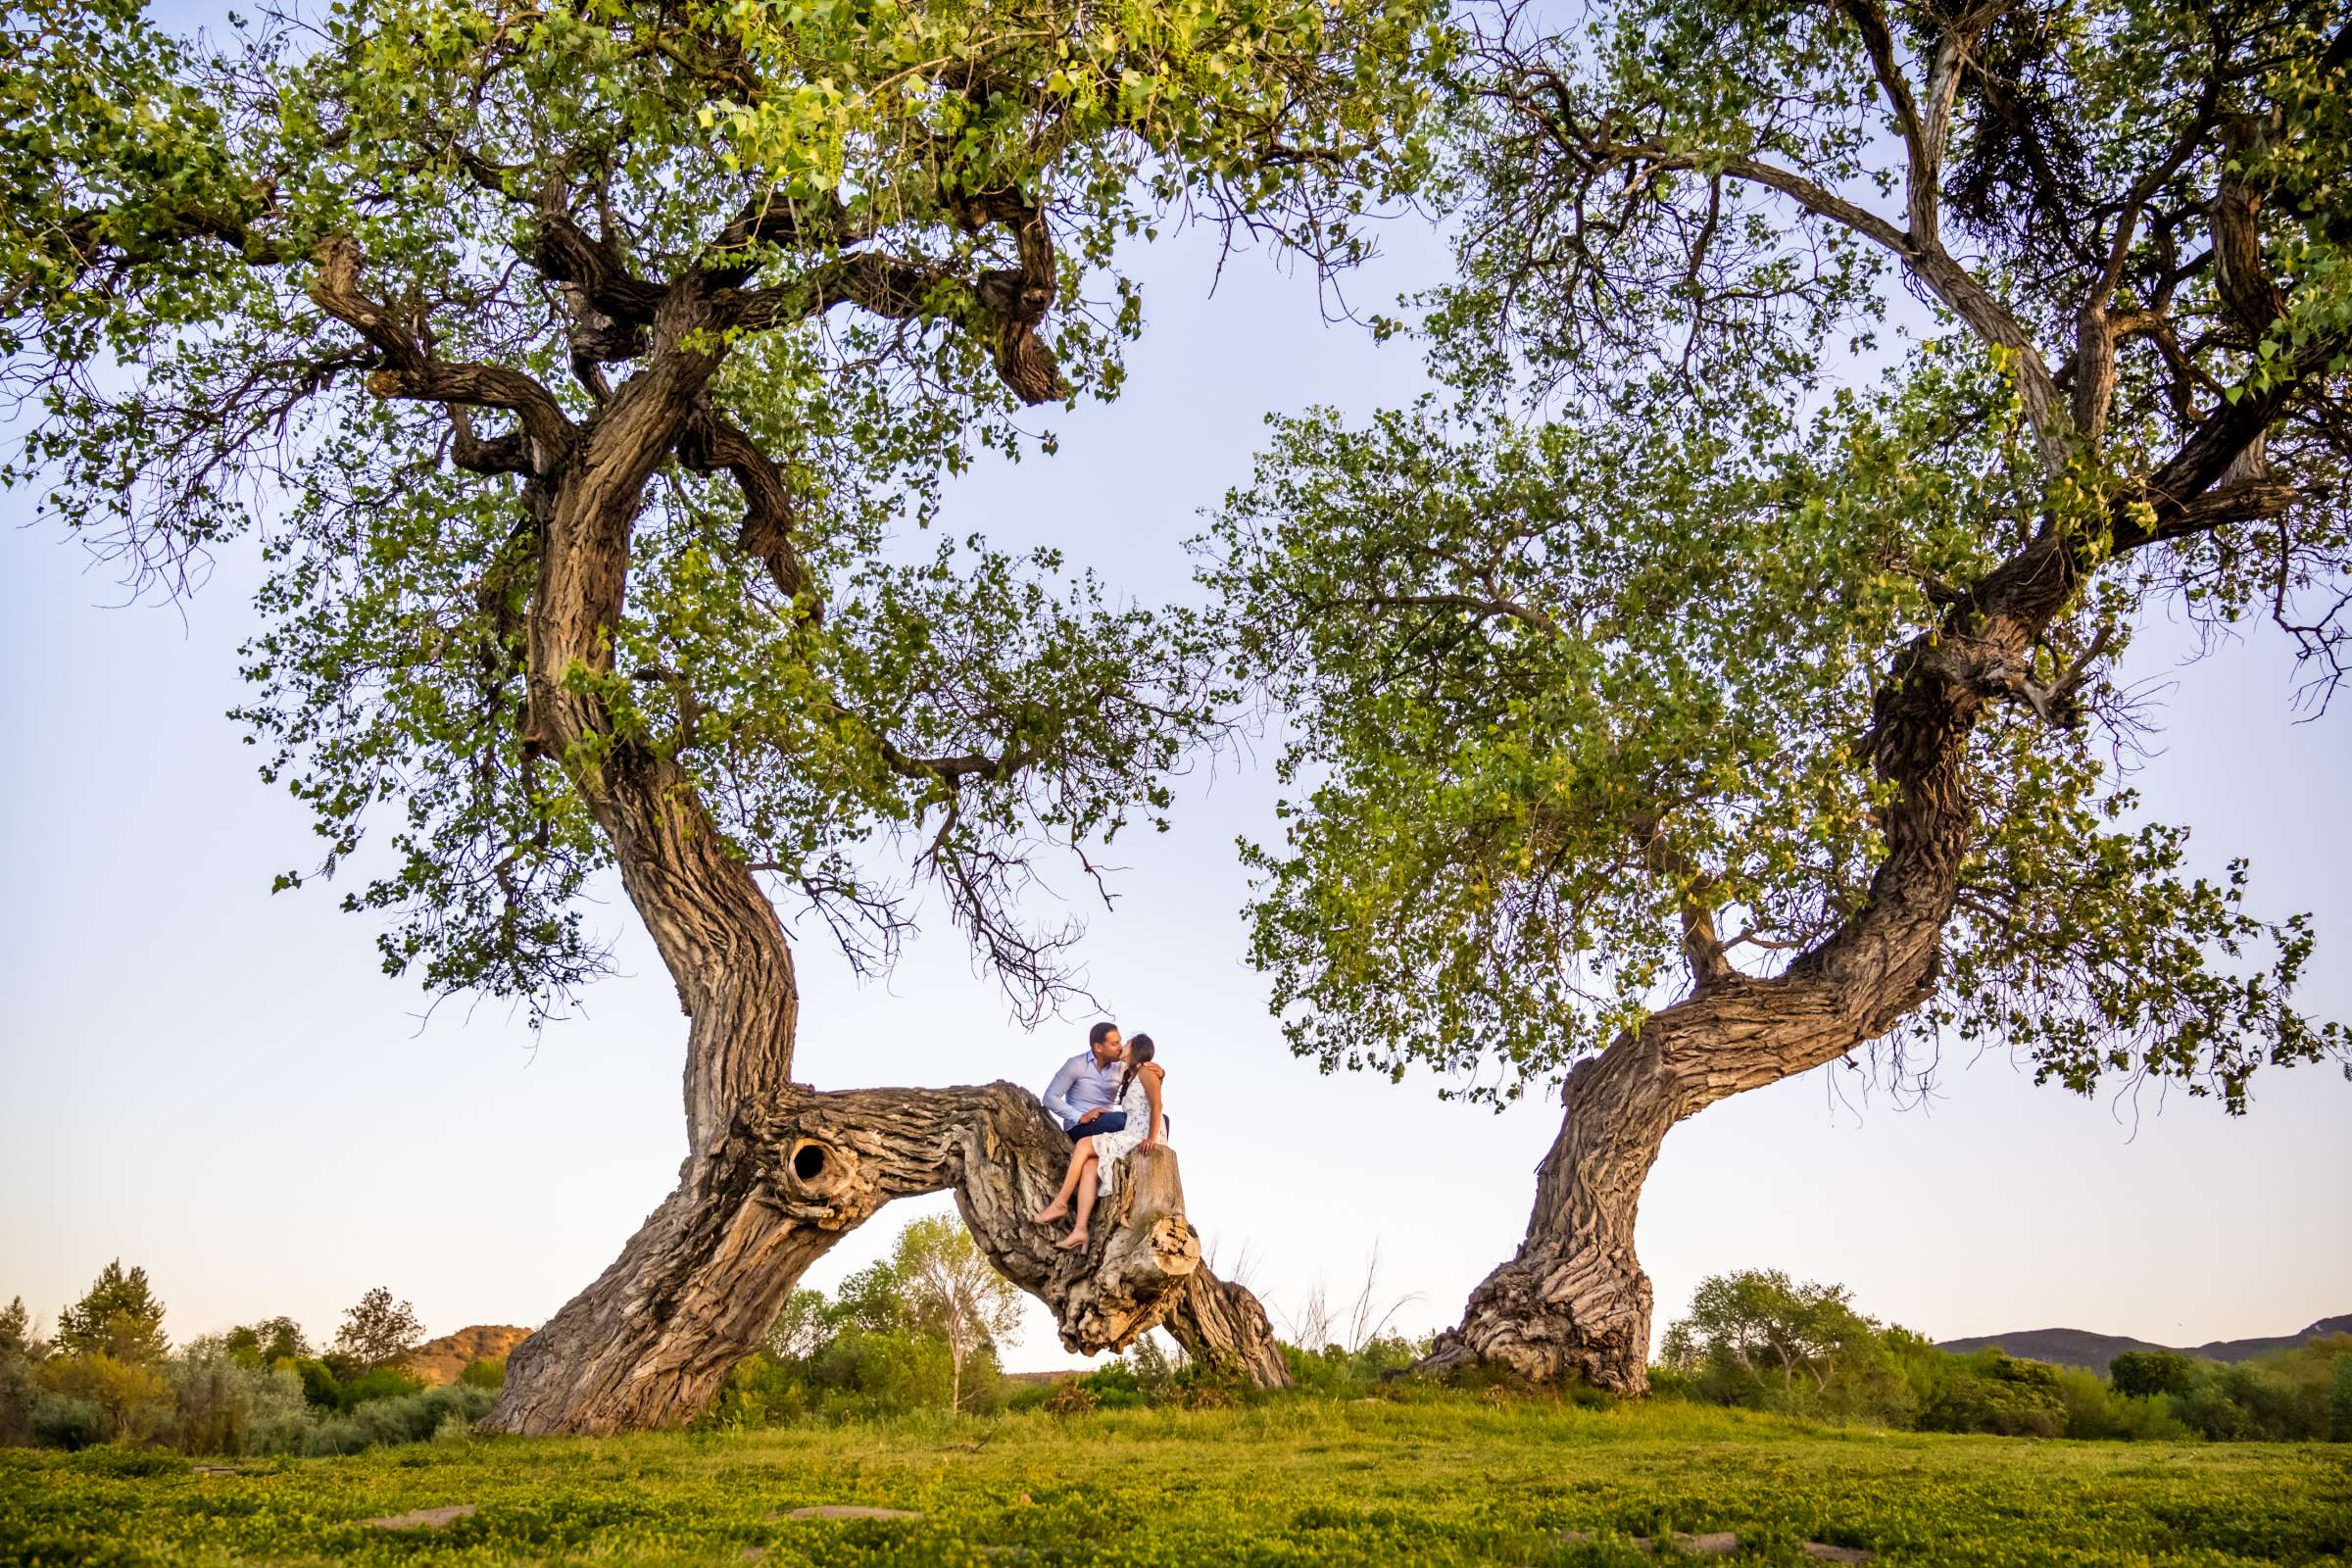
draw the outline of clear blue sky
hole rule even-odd
[[[148,1267],[179,1338],[284,1311],[321,1334],[371,1284],[412,1298],[434,1334],[478,1322],[538,1323],[604,1267],[672,1183],[682,1150],[681,1025],[672,989],[614,886],[593,918],[617,940],[621,973],[538,1042],[498,1004],[440,1006],[376,971],[369,927],[319,890],[270,897],[270,874],[314,858],[301,813],[259,781],[227,710],[256,567],[239,550],[184,608],[132,607],[18,495],[0,497],[0,843],[12,893],[0,907],[0,1287],[49,1320],[113,1256]],[[2041,1089],[2000,1056],[1949,1063],[1932,1106],[1902,1111],[1853,1091],[1836,1067],[1718,1105],[1672,1134],[1644,1200],[1640,1240],[1665,1326],[1702,1274],[1759,1264],[1851,1285],[1864,1308],[1939,1337],[2066,1324],[2176,1343],[2281,1332],[2352,1307],[2352,1089],[2333,1067],[2263,1075],[2243,1120],[2183,1097],[2087,1101]],[[1119,1020],[1160,1042],[1194,1216],[1228,1264],[1245,1250],[1279,1317],[1319,1278],[1348,1296],[1374,1244],[1408,1330],[1450,1324],[1471,1285],[1517,1245],[1557,1103],[1492,1112],[1437,1102],[1431,1082],[1327,1078],[1286,1055],[1245,954],[1235,836],[1271,823],[1270,756],[1188,780],[1173,834],[1127,847],[1116,910],[1092,909],[1086,958]],[[1213,247],[1196,234],[1143,257],[1149,322],[1124,399],[1061,418],[1062,455],[978,473],[954,491],[946,525],[1014,545],[1053,543],[1146,603],[1191,592],[1183,541],[1251,460],[1263,412],[1322,401],[1362,413],[1417,387],[1415,350],[1321,323],[1312,282],[1242,257],[1209,299]],[[2176,671],[2192,640],[2160,624],[2132,652],[2129,673],[2177,676],[2161,751],[2140,779],[2152,811],[2193,824],[2201,867],[2249,854],[2264,908],[2316,910],[2322,942],[2309,1001],[2352,1017],[2348,719],[2294,722],[2284,650],[2263,633]],[[807,997],[796,1075],[824,1087],[1045,1078],[1082,1040],[1084,1018],[1021,1034],[942,922],[885,985],[858,986],[813,929],[800,947]],[[1412,226],[1351,292],[1369,307],[1434,275],[1442,251]],[[829,1286],[941,1199],[887,1210],[809,1276]],[[1041,1308],[1012,1365],[1065,1362]]]

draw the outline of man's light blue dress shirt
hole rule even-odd
[[[1124,1063],[1117,1060],[1099,1066],[1091,1049],[1080,1053],[1061,1065],[1043,1096],[1046,1107],[1067,1131],[1089,1109],[1112,1110]]]

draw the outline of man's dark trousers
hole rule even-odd
[[[1128,1119],[1124,1111],[1107,1111],[1090,1120],[1080,1122],[1067,1129],[1069,1138],[1073,1143],[1079,1139],[1101,1133],[1109,1133],[1123,1130]]]

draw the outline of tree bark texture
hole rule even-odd
[[[700,1412],[736,1362],[760,1345],[787,1295],[809,1265],[893,1199],[952,1189],[974,1239],[999,1271],[1054,1309],[1065,1348],[1084,1352],[1120,1348],[1162,1322],[1192,1356],[1270,1386],[1289,1381],[1263,1309],[1248,1292],[1209,1276],[1184,1209],[1173,1151],[1136,1151],[1088,1249],[1073,1254],[1054,1250],[1058,1232],[1027,1218],[1050,1200],[1066,1168],[1070,1144],[1029,1092],[1004,1082],[978,1087],[813,1092],[798,1084],[746,1105],[715,1148],[687,1161],[678,1190],[655,1211],[607,1272],[511,1355],[506,1389],[483,1426],[499,1432],[590,1434],[678,1424]]]

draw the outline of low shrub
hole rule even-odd
[[[834,1419],[875,1418],[921,1409],[947,1409],[951,1403],[952,1362],[950,1348],[944,1338],[906,1327],[868,1329],[853,1325],[844,1329],[806,1365],[816,1413]],[[966,1374],[975,1387],[1000,1381],[993,1355],[983,1367],[968,1366]]]
[[[1139,1407],[1151,1402],[1141,1380],[1123,1359],[1116,1359],[1106,1364],[1089,1371],[1065,1387],[1080,1388],[1090,1396],[1083,1408],[1121,1409]]]
[[[35,1389],[28,1401],[27,1424],[34,1441],[41,1446],[75,1450],[106,1443],[112,1435],[109,1418],[94,1400]]]
[[[171,1413],[166,1373],[159,1364],[122,1359],[102,1350],[52,1356],[40,1364],[35,1380],[48,1393],[96,1407],[104,1420],[106,1440],[141,1442],[168,1425]]]
[[[1050,1383],[1020,1382],[1013,1385],[1006,1396],[1005,1409],[1009,1414],[1040,1410],[1065,1380],[1057,1380]]]
[[[502,1390],[506,1379],[507,1357],[498,1357],[473,1360],[463,1369],[458,1380],[463,1385],[494,1391]]]
[[[378,1366],[361,1372],[341,1384],[338,1394],[337,1409],[349,1414],[364,1404],[384,1402],[421,1394],[427,1389],[422,1379],[396,1367]]]
[[[2056,1366],[2010,1356],[1994,1348],[1952,1358],[1957,1364],[1945,1372],[1922,1405],[1918,1424],[1923,1430],[1986,1433],[2009,1436],[2059,1437],[2066,1432],[2067,1408]]]
[[[706,1425],[741,1429],[780,1425],[808,1417],[812,1411],[812,1396],[803,1364],[762,1349],[734,1367],[716,1399],[703,1419]]]
[[[360,1405],[369,1401],[414,1396],[426,1390],[423,1380],[393,1366],[361,1368],[349,1356],[331,1354],[320,1357],[306,1356],[293,1359],[290,1366],[299,1380],[304,1399],[318,1411],[348,1415]]]
[[[1296,1387],[1302,1391],[1333,1397],[1359,1397],[1373,1393],[1392,1379],[1411,1369],[1430,1349],[1430,1341],[1408,1341],[1397,1335],[1377,1336],[1353,1349],[1331,1344],[1316,1351],[1286,1343],[1280,1348]]]
[[[347,1415],[320,1420],[304,1434],[301,1452],[314,1455],[353,1453],[373,1446],[422,1442],[435,1438],[451,1421],[462,1422],[466,1429],[488,1412],[496,1397],[490,1391],[454,1384],[409,1396],[363,1401]]]
[[[168,1371],[174,1407],[171,1430],[172,1444],[183,1453],[238,1455],[265,1451],[265,1444],[283,1441],[290,1430],[308,1425],[308,1408],[301,1380],[288,1368],[267,1369],[250,1361],[221,1340],[200,1340],[174,1358]]]
[[[1059,1415],[1079,1414],[1100,1408],[1101,1400],[1083,1378],[1075,1378],[1054,1385],[1042,1407],[1049,1413]]]
[[[33,1357],[20,1350],[0,1347],[0,1446],[24,1445],[34,1441],[30,1418],[30,1407],[36,1388]]]
[[[144,1479],[186,1473],[189,1467],[185,1459],[167,1451],[150,1448],[134,1448],[118,1446],[104,1446],[91,1448],[76,1460],[74,1467],[76,1472],[124,1479]]]
[[[2057,1367],[2057,1386],[2067,1413],[2063,1436],[2083,1440],[2176,1441],[2193,1436],[2189,1428],[2175,1415],[2169,1394],[2138,1394],[2100,1380],[2096,1374],[2083,1368]]]
[[[337,1407],[340,1385],[332,1370],[318,1357],[297,1357],[292,1363],[307,1402],[316,1408],[331,1410]]]
[[[2193,1357],[2168,1349],[2123,1351],[2113,1358],[2108,1369],[2109,1380],[2118,1393],[2143,1396],[2180,1395],[2190,1391],[2197,1379],[2197,1362]]]

